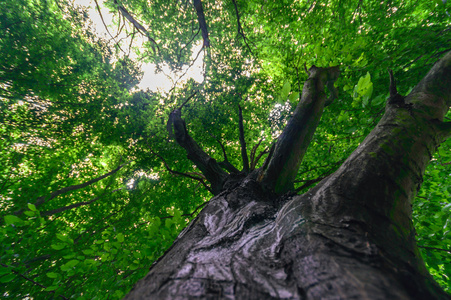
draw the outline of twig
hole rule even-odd
[[[269,150],[267,146],[263,151],[259,153],[259,154],[255,160],[252,167],[254,170],[258,162],[264,154],[270,153],[269,152]]]
[[[210,134],[220,145],[221,148],[223,152],[224,160],[221,164],[221,162],[218,164],[225,166],[223,167],[231,173],[239,173],[240,171],[234,166],[229,162],[225,149],[225,148],[221,141],[212,134]]]
[[[252,148],[250,156],[250,171],[253,171],[255,168],[255,155],[257,150],[259,146],[263,140],[264,139],[260,139],[256,145]]]
[[[103,16],[101,12],[100,7],[97,0],[94,0],[102,22],[107,32],[112,39],[113,40],[115,41],[115,39],[110,32],[104,20]],[[118,42],[116,44],[121,51],[125,54],[127,53],[121,48],[121,47]]]
[[[152,46],[151,46],[154,53],[157,53],[155,49],[154,44],[157,48],[159,54],[160,51],[158,45],[155,40],[151,37],[149,32],[145,29],[143,25],[142,25],[128,12],[126,8],[118,4],[116,0],[114,0],[115,5],[116,4],[119,11],[129,22],[131,22],[136,29],[148,38],[148,40],[152,42]]]
[[[181,110],[185,105],[188,101],[196,95],[198,91],[196,90],[195,92],[188,97],[178,109]]]
[[[66,206],[54,209],[54,210],[43,212],[41,212],[41,216],[49,216],[75,208],[82,206],[88,205],[102,198],[108,192],[104,191],[101,195],[96,197],[89,201],[86,201],[80,202]],[[121,190],[123,190],[123,188],[119,188],[108,193],[109,194],[111,194]],[[104,189],[106,190],[113,183],[111,183]]]
[[[322,176],[315,179],[305,181],[305,182],[306,183],[299,187],[294,190],[294,193],[297,193],[307,187],[311,186],[311,185],[320,181],[327,177],[328,175],[326,176]]]
[[[238,12],[238,7],[236,1],[237,0],[232,0],[232,1],[234,5],[237,21],[238,33],[239,34],[243,37],[244,42],[246,45],[251,54],[251,55],[255,57],[255,56],[250,47],[248,43],[247,42],[247,38],[244,33],[244,31],[241,25],[239,11]]]

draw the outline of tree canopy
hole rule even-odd
[[[251,170],[261,167],[273,143],[292,115],[311,66],[324,67],[339,66],[341,74],[334,84],[339,94],[324,113],[294,180],[296,192],[304,192],[335,171],[374,127],[383,114],[390,80],[388,69],[392,70],[400,94],[407,94],[443,54],[451,50],[451,5],[449,1],[346,1],[336,0],[300,1],[254,0],[200,1],[134,0],[94,2],[93,6],[105,5],[115,17],[107,39],[94,35],[86,9],[67,1],[39,0],[0,0],[0,52],[3,58],[0,62],[0,153],[0,203],[2,212],[0,266],[1,295],[7,299],[35,298],[120,299],[147,273],[148,267],[164,253],[179,233],[215,193],[215,188],[193,163],[175,140],[168,118],[175,109],[180,108],[191,136],[206,152],[226,169]],[[451,285],[451,143],[449,139],[434,153],[413,206],[413,212],[418,244],[429,271],[448,293]],[[192,65],[193,48],[200,43],[204,62],[204,81],[181,80],[168,92],[136,89],[141,77],[140,64],[147,61],[181,74]],[[243,143],[248,149],[243,156]],[[140,38],[144,44],[135,44]]]

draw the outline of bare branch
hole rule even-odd
[[[443,251],[449,253],[447,254],[451,254],[451,250],[445,249],[434,247],[424,246],[418,245],[419,249],[420,248],[431,250]]]
[[[180,110],[185,106],[188,101],[196,95],[198,91],[196,91],[198,90],[194,91],[194,93],[189,96],[178,109]]]
[[[266,148],[261,152],[259,154],[253,162],[251,166],[251,170],[254,170],[256,167],[259,161],[263,155],[270,153],[269,149],[267,148]]]
[[[306,188],[322,180],[328,176],[322,176],[315,179],[305,181],[305,183],[299,187],[294,190],[294,193],[297,193]]]
[[[202,53],[203,48],[201,48],[198,52],[196,56],[192,62],[190,64],[182,75],[178,77],[176,81],[174,82],[172,87],[171,88],[168,92],[168,94],[171,94],[172,92],[176,87],[178,83],[187,73],[197,60],[199,58],[201,51]],[[170,78],[167,74],[166,76]],[[172,82],[172,79],[171,80]]]
[[[239,107],[239,138],[241,146],[241,153],[243,164],[243,170],[247,175],[249,172],[249,162],[246,149],[246,144],[244,134],[244,129],[242,111],[241,106],[237,106]]]
[[[12,267],[2,263],[0,264],[2,267],[9,268],[10,268],[12,273],[13,273],[34,284],[44,289],[46,289],[46,286],[43,285],[24,275],[14,270]],[[67,298],[62,295],[57,295],[63,299],[68,300],[68,298]],[[49,291],[49,293],[54,293],[54,291]]]
[[[250,156],[250,171],[254,170],[255,166],[254,159],[255,161],[255,155],[257,150],[259,146],[263,140],[264,139],[260,139],[256,145],[252,148]]]
[[[97,0],[94,0],[96,5],[96,8],[99,13],[101,20],[107,32],[111,38],[111,39],[115,41],[115,37],[111,34],[108,28],[108,27],[105,22],[103,16],[101,12],[100,7]],[[125,54],[127,53],[121,48],[119,43],[114,44],[117,45],[120,50]]]

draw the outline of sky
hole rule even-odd
[[[144,73],[143,77],[137,88],[144,90],[148,88],[153,91],[168,92],[179,77],[186,69],[178,74],[172,73],[166,65],[162,67],[164,73],[155,73],[155,64],[146,63],[142,63],[141,68]],[[75,4],[84,6],[89,8],[88,13],[96,31],[97,35],[108,40],[111,39],[107,32],[96,7],[94,0],[74,0]],[[198,83],[203,81],[202,63],[203,61],[203,53],[201,53],[196,61],[178,84],[182,83],[190,78],[195,79]],[[109,30],[114,36],[115,34],[116,26],[113,26],[112,14],[108,13],[110,11],[102,6],[103,0],[97,0],[101,7],[101,12],[106,25],[110,27]],[[201,48],[202,45],[201,42],[193,49],[192,58],[193,60]],[[130,58],[134,58],[132,54]]]

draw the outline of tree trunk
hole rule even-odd
[[[263,170],[253,172],[240,181],[225,183],[222,191],[213,198],[203,210],[179,236],[170,249],[152,266],[148,275],[136,285],[126,299],[450,299],[428,274],[415,243],[415,232],[411,219],[411,202],[420,186],[425,168],[439,144],[449,135],[450,125],[442,121],[451,103],[451,53],[447,53],[404,100],[388,101],[385,114],[376,127],[335,173],[324,179],[315,187],[303,195],[278,194],[276,185],[269,191],[261,179]],[[277,174],[270,177],[280,181]],[[282,190],[289,185],[283,182]],[[303,143],[293,142],[296,147]]]

